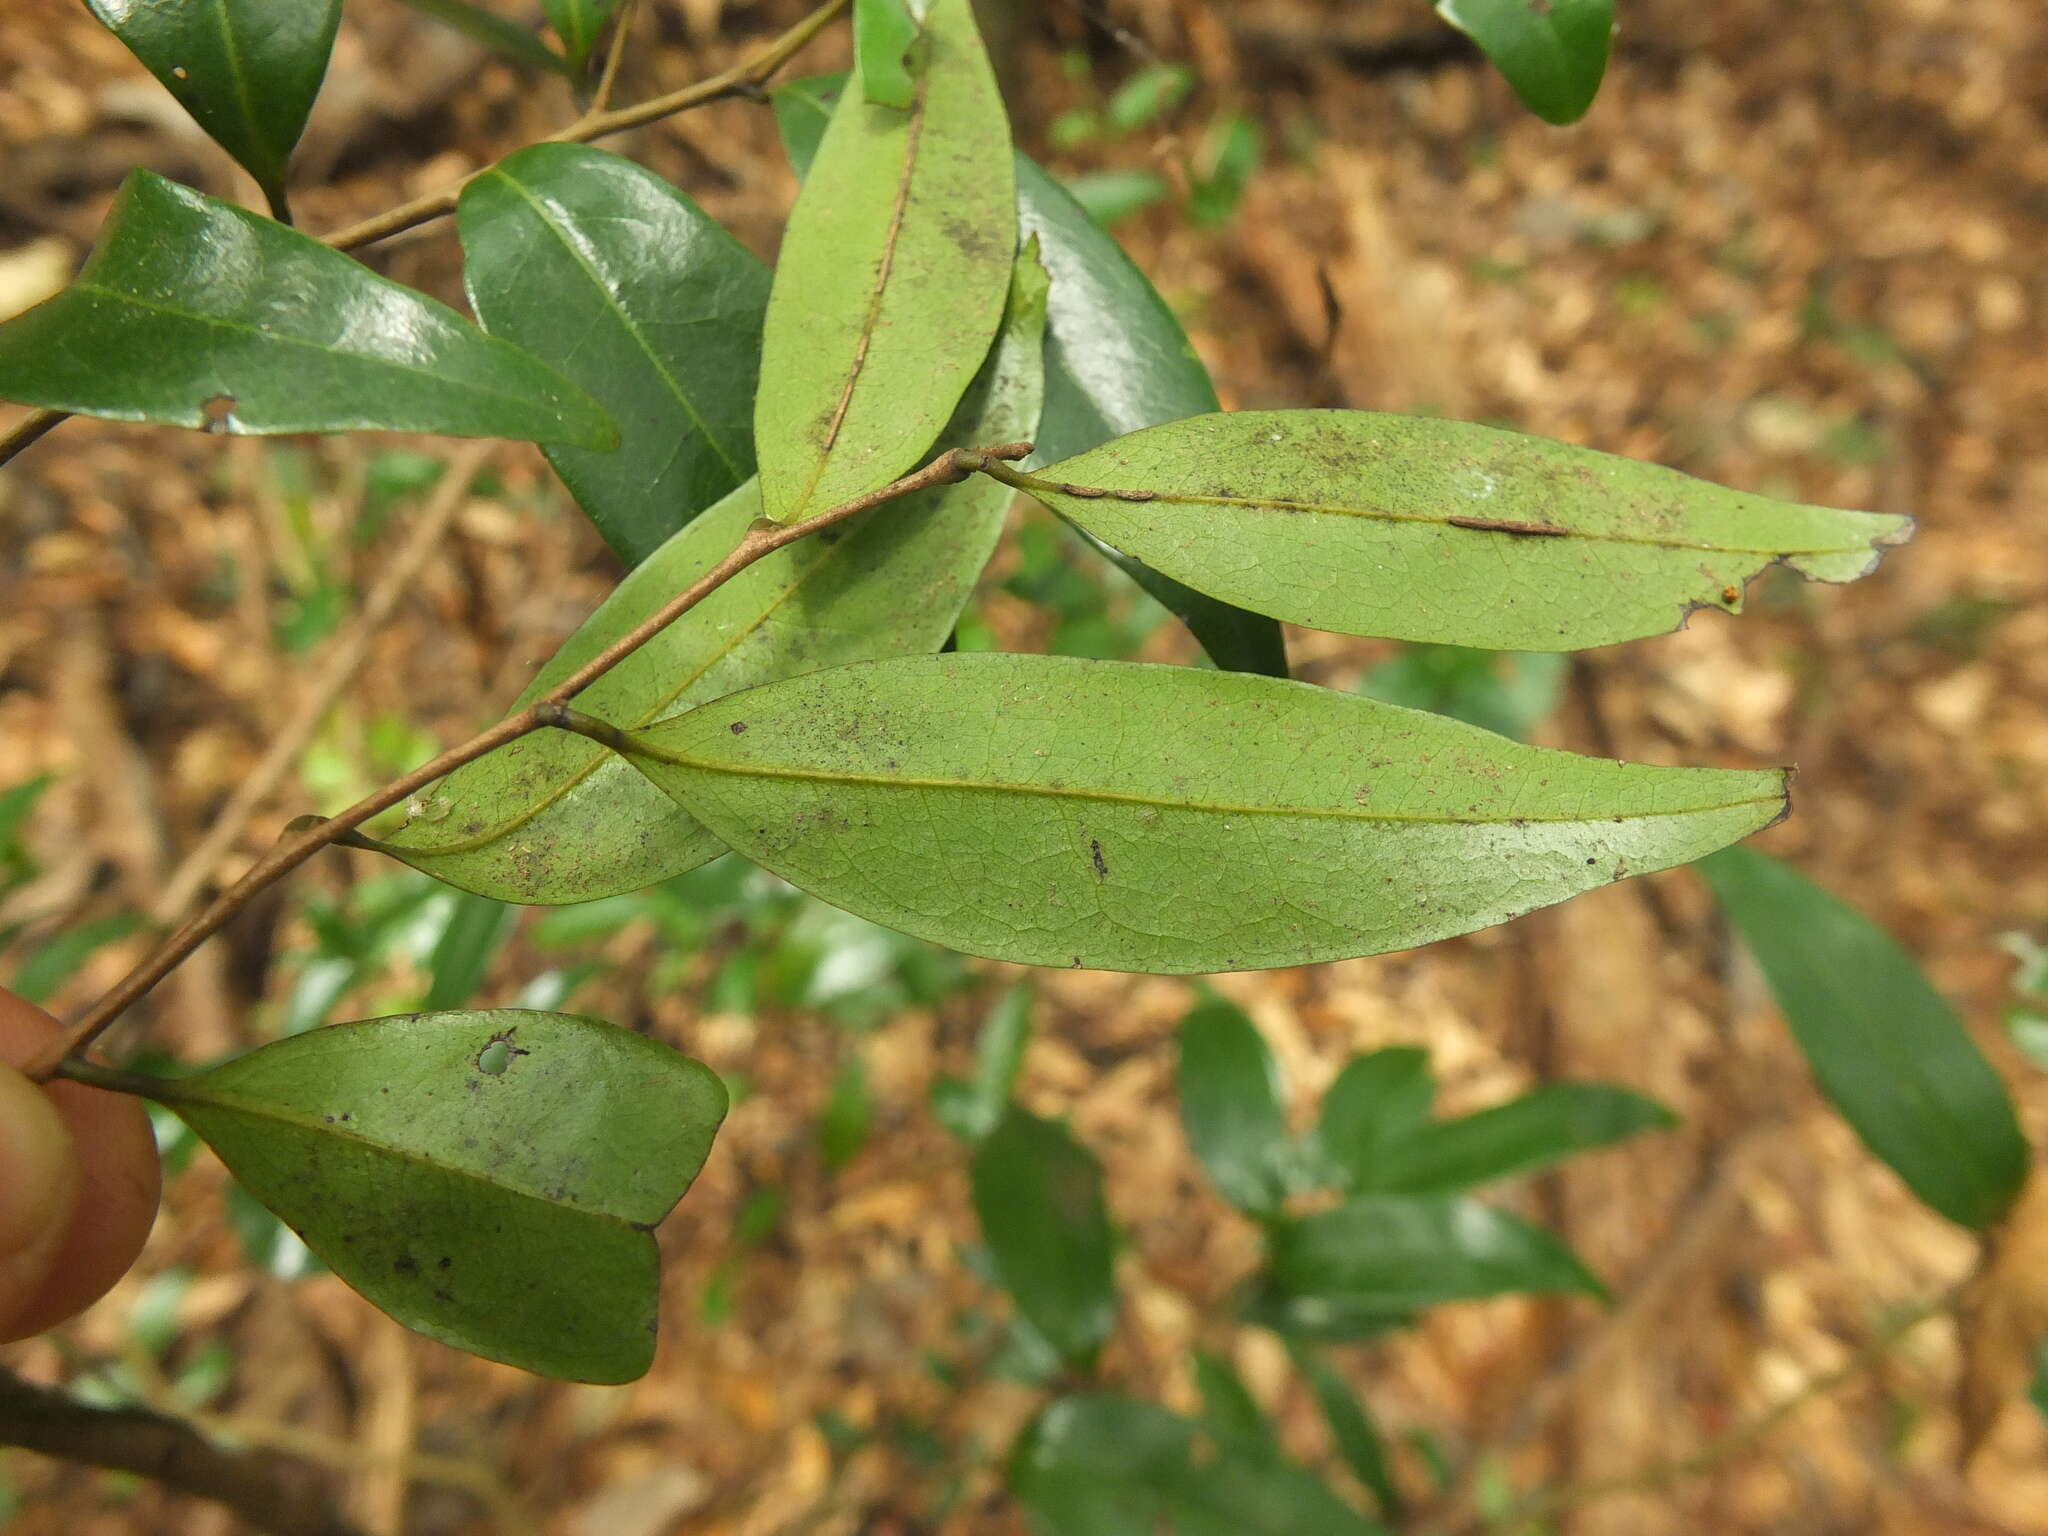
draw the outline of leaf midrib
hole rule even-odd
[[[626,755],[640,754],[680,767],[726,776],[929,791],[956,791],[1084,801],[1207,814],[1343,820],[1371,823],[1475,825],[1570,824],[1698,815],[1746,806],[1783,803],[1783,793],[1664,810],[1566,815],[1496,815],[1483,817],[1348,810],[1341,807],[1297,807],[1191,802],[1097,788],[1057,787],[1006,781],[945,779],[780,767],[701,758],[636,740]]]

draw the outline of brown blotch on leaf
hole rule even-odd
[[[1570,529],[1557,524],[1464,516],[1451,516],[1446,521],[1450,526],[1467,529],[1499,532],[1520,536],[1543,537],[1560,537],[1569,535]]]
[[[205,421],[204,430],[213,433],[226,432],[238,404],[236,397],[223,393],[210,397],[202,403],[201,408]]]

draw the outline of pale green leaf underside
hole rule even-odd
[[[1492,924],[1621,877],[1688,861],[1771,823],[1785,809],[1784,773],[1634,766],[1520,745],[1447,719],[1304,685],[1244,674],[1045,657],[975,654],[890,660],[823,672],[726,698],[638,734],[633,762],[741,853],[825,899],[876,921],[978,955],[1039,964],[1182,973],[1292,965],[1398,949]]]
[[[1201,592],[1286,621],[1333,631],[1497,649],[1552,651],[1590,647],[1673,630],[1700,606],[1739,611],[1743,584],[1775,560],[1819,581],[1849,581],[1871,571],[1882,549],[1909,536],[1911,519],[1788,503],[1723,488],[1669,469],[1516,433],[1469,424],[1364,412],[1322,410],[1211,414],[1140,431],[1036,472],[1024,488],[1097,536]]]
[[[856,88],[843,94],[791,218],[766,316],[754,428],[766,511],[777,522],[791,522],[874,489],[911,467],[936,438],[978,368],[999,321],[1016,244],[1013,171],[1007,119],[966,0],[934,0],[912,55],[918,97],[909,111],[873,104]]]
[[[578,696],[577,709],[631,729],[743,688],[823,667],[943,646],[999,538],[1011,491],[978,476],[959,485],[920,493],[778,551],[748,568]],[[580,736],[540,731],[459,770],[414,803],[408,823],[376,846],[448,883],[504,900],[557,905],[638,889],[701,864],[724,850],[716,837],[620,758]],[[694,521],[626,577],[610,598],[543,668],[518,703],[530,702],[595,656],[729,551],[760,512],[758,486],[752,480]],[[1027,433],[1040,408],[1046,280],[1027,252],[1021,259],[1003,334],[943,438],[951,445],[1004,441]]]
[[[696,1176],[726,1109],[726,1090],[712,1071],[650,1040],[597,1020],[521,1010],[415,1015],[343,1025],[290,1037],[164,1089],[163,1098],[215,1149],[249,1191],[291,1225],[341,1278],[406,1325],[457,1347],[544,1374],[598,1382],[641,1375],[652,1357],[658,1259],[650,1233]]]

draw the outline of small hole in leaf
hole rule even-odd
[[[189,79],[189,70],[184,66],[174,66],[171,72],[176,79],[184,81]]]
[[[205,418],[205,430],[211,433],[219,433],[229,430],[238,402],[234,396],[226,394],[217,394],[204,401],[201,408]]]
[[[514,1049],[506,1039],[493,1039],[479,1054],[476,1061],[477,1069],[487,1075],[500,1076],[510,1067],[514,1054]]]

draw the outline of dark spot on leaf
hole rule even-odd
[[[395,1273],[411,1276],[418,1273],[417,1261],[413,1258],[409,1252],[401,1252],[393,1263],[393,1269]]]
[[[452,1267],[452,1257],[444,1255],[437,1260],[437,1268],[444,1271]]]
[[[1106,878],[1109,873],[1104,856],[1102,846],[1098,840],[1092,840],[1090,845],[1092,863],[1099,878]]]
[[[743,734],[748,728],[747,723],[740,721],[734,721],[729,728],[731,733],[735,735]]]

